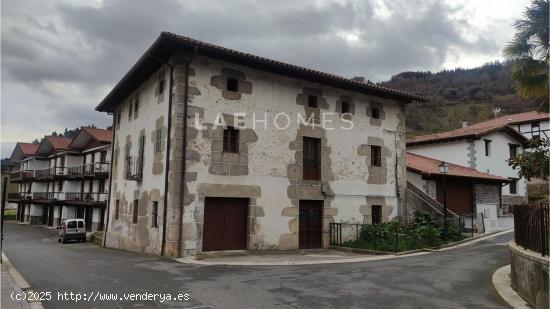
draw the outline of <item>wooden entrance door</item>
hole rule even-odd
[[[323,201],[313,200],[300,200],[299,205],[299,248],[303,249],[322,248],[322,209]]]
[[[205,202],[203,236],[203,251],[236,250],[241,250],[246,249],[248,208],[248,199],[238,198],[206,198]]]
[[[53,226],[54,220],[53,221],[54,216],[55,208],[56,207],[53,206],[49,207],[48,215],[48,219],[47,224],[49,226]]]
[[[461,181],[451,180],[447,179],[446,183],[447,193],[447,205],[448,209],[460,215],[465,215],[470,214],[474,212],[473,207],[472,184],[466,181]],[[437,197],[437,201],[443,204],[444,200],[443,191],[443,181],[437,181],[436,189]]]

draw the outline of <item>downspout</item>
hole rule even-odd
[[[179,226],[178,235],[178,251],[177,256],[180,257],[182,249],[183,227],[184,202],[185,194],[185,184],[186,164],[187,142],[188,111],[189,76],[190,64],[193,59],[196,55],[198,50],[198,46],[195,46],[193,54],[186,58],[185,74],[184,87],[184,107],[183,122],[182,137],[183,141],[182,165],[181,169],[180,182],[182,186],[181,189],[179,208],[178,228]]]
[[[161,62],[169,66],[170,70],[169,78],[168,111],[167,129],[166,146],[166,157],[164,186],[163,209],[162,237],[161,244],[161,256],[165,256],[166,233],[166,229],[168,194],[168,187],[170,160],[171,137],[172,111],[172,106],[173,78],[174,66],[169,63]],[[158,61],[156,58],[152,57]]]
[[[115,132],[116,119],[115,118],[116,113],[113,113],[112,132],[111,151],[109,179],[109,188],[107,202],[106,212],[105,214],[106,218],[105,222],[103,238],[102,242],[102,246],[106,247],[107,230],[108,230],[110,214],[111,195],[112,189],[113,168],[114,162],[114,148],[116,135]]]

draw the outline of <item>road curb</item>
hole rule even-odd
[[[510,264],[500,268],[495,271],[492,277],[492,282],[495,288],[502,299],[510,306],[516,309],[529,309],[531,308],[525,300],[514,291],[511,286],[511,280],[510,278],[511,268]]]
[[[18,288],[27,293],[29,292],[33,292],[29,284],[25,279],[14,266],[4,253],[2,253],[2,265],[6,270],[11,277]],[[43,304],[39,301],[27,301],[31,308],[39,309],[43,309]]]
[[[283,266],[306,265],[333,264],[337,264],[365,262],[401,258],[423,255],[437,252],[441,252],[465,246],[472,244],[501,235],[509,233],[514,230],[506,230],[486,235],[450,246],[435,250],[420,250],[406,254],[396,254],[392,253],[381,255],[372,255],[342,259],[341,259],[306,261],[293,261],[271,262],[239,262],[225,261],[221,262],[209,261],[202,259],[196,259],[187,257],[179,258],[174,258],[175,261],[186,264],[190,264],[206,266],[222,265],[229,266]]]

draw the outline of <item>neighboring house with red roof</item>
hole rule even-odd
[[[414,137],[407,141],[407,151],[419,155],[456,164],[499,176],[509,180],[508,184],[502,187],[502,203],[504,207],[524,203],[527,196],[527,180],[518,178],[518,171],[510,167],[507,162],[509,158],[524,151],[524,147],[528,144],[530,136],[546,136],[548,129],[548,113],[527,112],[519,114],[502,116],[495,119],[463,127],[459,129]],[[538,123],[536,127],[530,128],[534,123]],[[529,124],[529,131],[525,128]],[[524,128],[522,132],[516,130]]]
[[[448,168],[447,174],[441,174],[439,166],[443,161],[411,153],[407,153],[406,157],[407,167],[407,179],[412,194],[420,195],[425,194],[430,198],[435,200],[443,206],[444,200],[444,188],[446,188],[447,194],[447,206],[449,210],[458,215],[478,214],[483,211],[488,218],[490,223],[497,218],[497,209],[502,208],[501,201],[501,189],[502,185],[508,183],[508,179],[495,175],[479,171],[475,169],[447,162]],[[407,195],[407,201],[409,204],[414,203],[416,197]],[[442,207],[437,207],[440,211]]]
[[[18,194],[9,194],[9,200],[18,203],[17,219],[22,222],[52,226],[59,225],[63,219],[76,218],[83,218],[85,222],[85,227],[87,231],[103,230],[105,209],[108,192],[108,178],[109,174],[112,131],[90,127],[83,127],[73,139],[60,136],[47,136],[43,138],[39,145],[22,143],[16,145],[11,158],[15,162],[20,162],[20,168],[11,174],[13,180],[19,184]]]

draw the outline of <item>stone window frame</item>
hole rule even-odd
[[[330,106],[327,100],[323,95],[323,89],[321,88],[304,87],[301,93],[298,93],[296,99],[296,104],[304,107],[306,119],[310,119],[310,117],[313,117],[315,123],[320,123],[320,114],[322,109],[329,110]],[[309,107],[309,98],[311,95],[316,96],[317,100],[317,107]]]
[[[381,151],[382,153],[382,147],[377,145],[369,145],[370,147],[371,156],[370,165],[373,166],[381,167],[382,163],[382,156]]]
[[[216,75],[212,76],[210,80],[210,84],[221,91],[222,97],[227,100],[240,100],[243,94],[251,94],[253,86],[251,82],[247,80],[244,72],[236,69],[224,67],[220,70],[220,75]],[[227,89],[228,83],[228,78],[232,78],[237,80],[237,91],[231,91]]]
[[[366,205],[362,205],[359,210],[362,215],[363,213],[363,224],[373,224],[373,214],[372,209],[373,211],[373,206],[381,206],[381,218],[380,223],[385,223],[390,221],[390,217],[393,210],[394,206],[387,204],[386,197],[377,195],[366,195]]]
[[[369,103],[366,109],[366,113],[369,120],[370,125],[375,126],[381,126],[386,117],[385,116],[385,112],[382,103],[377,101],[369,101]],[[376,118],[374,117],[373,112],[373,108],[376,108],[378,111],[378,117]]]
[[[337,101],[336,100],[335,112],[339,114],[340,114],[341,118],[348,120],[351,120],[353,115],[355,114],[355,102],[353,101],[351,96],[345,95],[341,95]],[[342,113],[343,107],[343,103],[346,101],[349,107],[349,111],[345,113],[343,111]]]

